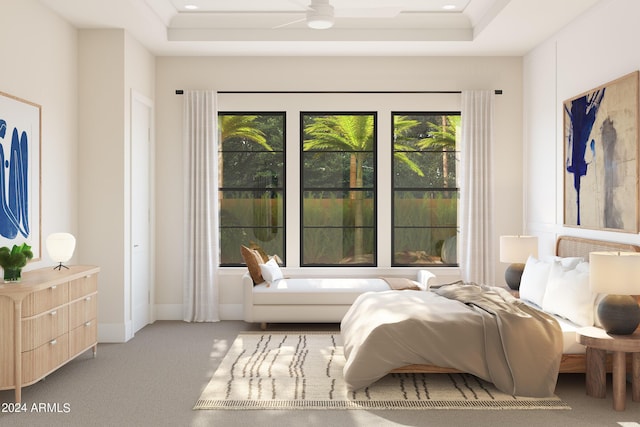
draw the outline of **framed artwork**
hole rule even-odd
[[[625,232],[638,233],[638,132],[639,72],[637,71],[563,102],[564,129],[564,224],[569,226]]]
[[[11,248],[13,244],[20,245],[25,242],[32,247],[35,261],[41,256],[40,163],[41,135],[41,106],[5,93],[0,92],[0,164],[2,170],[0,174],[0,246],[7,246]]]

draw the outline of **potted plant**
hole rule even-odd
[[[21,245],[13,245],[12,250],[5,246],[0,248],[0,265],[4,271],[4,282],[16,282],[20,280],[22,268],[27,264],[28,260],[33,259],[33,253],[30,246],[25,243]]]

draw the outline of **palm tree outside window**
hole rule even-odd
[[[218,116],[219,145],[218,162],[218,198],[220,213],[220,266],[235,266],[243,264],[239,246],[260,247],[265,253],[278,255],[282,260],[286,260],[285,247],[285,131],[286,114],[282,112],[264,112],[256,113],[234,112],[221,112]]]
[[[392,216],[392,266],[453,265],[457,265],[457,236],[458,232],[457,217],[459,190],[457,182],[458,146],[460,127],[460,112],[409,113],[392,113],[394,132],[393,136],[394,144]],[[404,156],[417,166],[423,174],[416,174],[405,161],[400,161]]]
[[[376,174],[376,113],[303,113],[301,117],[302,142],[301,147],[301,193],[301,266],[356,265],[376,266],[376,194],[375,190]]]

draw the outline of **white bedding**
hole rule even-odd
[[[585,346],[577,342],[576,337],[576,331],[582,327],[559,316],[552,314],[560,326],[562,331],[563,341],[563,354],[585,354]],[[539,310],[542,309],[538,306],[528,301],[523,301],[527,304]]]
[[[444,286],[432,292],[415,291],[366,293],[358,297],[340,324],[346,360],[344,371],[345,381],[350,389],[359,389],[374,382],[393,369],[412,364],[425,364],[452,368],[471,373],[495,384],[500,390],[518,395],[543,397],[553,393],[563,345],[563,338],[559,327],[552,317],[516,299],[504,289],[458,284]]]

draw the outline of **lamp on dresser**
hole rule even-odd
[[[71,258],[75,249],[76,241],[75,237],[69,233],[60,232],[51,234],[47,237],[46,244],[48,254],[53,261],[59,264],[53,268],[60,270],[63,268],[67,269],[69,268],[62,263],[69,261]]]
[[[631,296],[640,294],[640,253],[630,252],[591,252],[589,256],[589,276],[591,291],[595,293],[607,294],[598,305],[597,312],[600,322],[607,333],[622,335],[628,335],[633,333],[640,323],[640,308],[635,297]]]
[[[525,263],[530,255],[536,257],[538,253],[538,238],[535,236],[515,235],[500,236],[500,262],[505,263],[510,263],[505,272],[505,280],[510,289],[518,290],[520,286],[521,277],[524,270]]]

